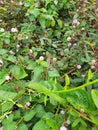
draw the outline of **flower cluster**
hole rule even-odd
[[[68,47],[72,46],[71,39],[72,41],[71,37],[67,37]]]
[[[79,19],[74,19],[72,23],[74,29],[76,27],[81,23],[77,20]]]

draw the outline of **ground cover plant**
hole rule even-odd
[[[88,130],[98,130],[98,2],[95,0],[27,0],[1,0],[0,3],[0,130]]]

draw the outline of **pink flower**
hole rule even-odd
[[[62,126],[61,125],[60,130],[66,130],[68,129],[64,126]]]
[[[67,40],[68,42],[71,41],[71,37],[68,37]]]
[[[81,65],[77,65],[77,69],[81,69]]]
[[[39,59],[43,61],[44,59],[43,55],[42,57],[41,55]]]
[[[68,43],[68,47],[70,47],[72,44],[73,43]]]
[[[18,32],[18,30],[15,26],[15,28],[11,28],[11,32],[14,32],[12,33],[17,32]]]
[[[81,23],[76,19],[74,19],[72,24],[75,25],[79,25]]]

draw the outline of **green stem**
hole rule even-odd
[[[57,93],[61,93],[74,91],[80,89],[84,88],[85,87],[89,86],[98,82],[98,79],[94,80],[85,84],[82,85],[78,87],[73,87],[75,88],[68,89],[57,91],[53,91],[51,92]]]
[[[72,109],[77,113],[83,118],[92,123],[97,125],[94,121],[84,115],[76,110],[77,109]]]

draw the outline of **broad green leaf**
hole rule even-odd
[[[51,93],[49,96],[53,98],[53,100],[57,101],[58,103],[65,107],[66,107],[66,103],[67,105],[66,99],[63,99],[63,98],[56,94]]]
[[[26,113],[24,115],[24,121],[29,121],[35,116],[36,112],[36,111],[31,109],[31,110],[26,111]]]
[[[13,99],[17,94],[18,93],[13,92],[0,90],[0,100],[8,100],[9,98]]]
[[[17,80],[25,78],[27,75],[27,74],[22,66],[16,65],[12,66],[10,66],[10,70],[12,74]]]
[[[39,21],[40,24],[43,29],[46,27],[46,23],[44,18],[40,18]]]
[[[78,118],[74,120],[72,124],[72,127],[74,127],[79,124],[80,120],[80,118]]]
[[[11,55],[12,56],[8,56],[7,60],[12,62],[15,63],[16,61],[16,57]]]
[[[35,107],[34,111],[35,109],[36,113],[36,117],[41,118],[46,114],[46,113],[43,106],[39,104]]]
[[[39,82],[29,82],[28,87],[33,89],[37,91],[37,92],[44,93],[50,93],[50,91],[51,90],[47,89],[48,88]]]
[[[60,75],[56,69],[55,69],[48,71],[48,73],[49,77],[54,78],[55,77],[59,77]]]
[[[38,68],[37,66],[34,70],[33,81],[37,81],[39,78],[40,80],[41,74],[43,71],[43,69],[40,65]]]
[[[28,128],[26,124],[23,123],[22,122],[16,130],[28,130]]]
[[[6,102],[2,105],[2,113],[4,113],[6,111],[11,109],[14,104],[11,102],[8,101]]]
[[[34,14],[35,18],[36,18],[40,13],[39,9],[36,8],[30,11],[32,12],[30,13]]]
[[[98,90],[92,90],[91,93],[92,94],[92,98],[97,108],[98,108]]]
[[[0,85],[4,83],[6,80],[7,72],[5,71],[0,71]]]
[[[3,130],[14,130],[16,124],[17,123],[13,121],[11,122],[10,123],[3,126]]]
[[[37,122],[32,129],[33,130],[49,130],[49,128],[45,121],[43,120],[41,120]]]
[[[85,90],[80,89],[78,90],[66,93],[65,96],[68,102],[76,108],[80,110],[81,109],[83,109],[88,112],[91,111],[95,110],[94,104],[92,98],[90,96]]]
[[[4,39],[5,43],[10,44],[10,38],[6,38]]]
[[[7,53],[9,51],[5,49],[0,49],[0,55],[3,55]]]

